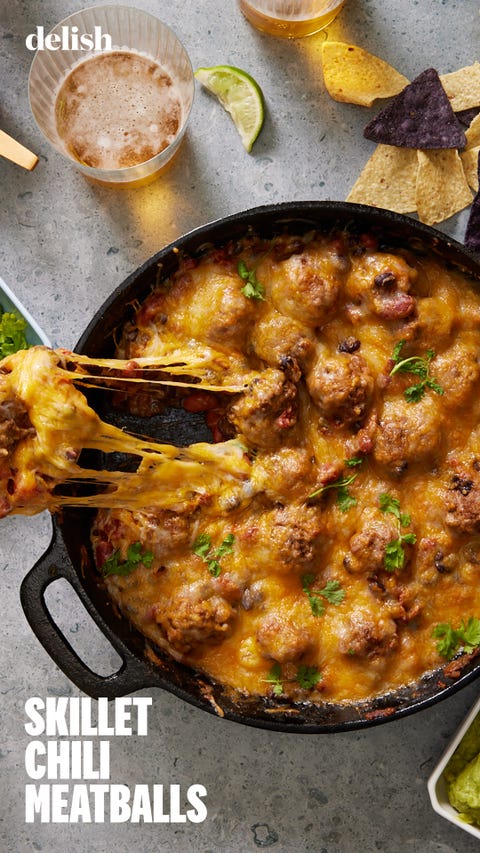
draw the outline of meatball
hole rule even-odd
[[[169,289],[163,288],[156,290],[144,304],[137,315],[138,328],[150,335],[153,329],[160,330],[163,339],[173,338],[176,342],[194,339],[210,344],[221,350],[231,350],[232,346],[242,351],[255,315],[255,304],[242,293],[242,281],[231,261],[208,258],[179,273],[172,281]],[[141,335],[138,343],[134,337],[134,330],[130,330],[131,340],[127,347],[128,357],[144,354],[154,355],[151,349],[141,345]]]
[[[418,402],[412,404],[403,398],[385,401],[374,439],[373,454],[376,461],[386,467],[390,472],[399,474],[412,464],[432,461],[441,453],[443,426],[443,421],[436,402],[427,392],[426,396]]]
[[[370,403],[374,388],[374,379],[365,360],[358,354],[339,353],[335,358],[326,358],[320,357],[306,378],[308,390],[313,400],[326,419],[344,425],[350,425],[362,420]]]
[[[347,271],[347,258],[340,252],[337,243],[317,241],[308,245],[302,253],[291,255],[288,259],[272,264],[270,279],[270,294],[273,305],[279,312],[312,328],[325,322],[335,305]]]
[[[470,400],[474,387],[478,380],[480,373],[478,357],[478,344],[472,339],[468,341],[457,340],[454,345],[445,351],[442,355],[436,356],[432,364],[432,373],[435,380],[440,385],[444,392],[443,403],[447,406],[455,408],[462,405]]]
[[[302,657],[310,648],[312,644],[312,638],[309,632],[304,628],[299,626],[292,621],[272,613],[263,620],[257,632],[257,640],[264,656],[269,659],[277,661],[282,664],[295,661]]]
[[[274,501],[288,502],[295,499],[307,497],[313,490],[316,483],[316,472],[310,451],[299,447],[284,447],[270,453],[263,453],[255,462],[255,481],[264,484],[264,490],[267,497]],[[332,479],[338,476],[336,469]]]
[[[35,430],[30,422],[27,409],[23,401],[17,398],[4,400],[0,405],[0,456],[6,456],[10,454],[14,448],[20,441],[29,436],[35,435]]]
[[[219,643],[229,635],[237,613],[236,605],[241,595],[241,590],[227,588],[216,580],[209,581],[197,581],[181,588],[170,600],[153,605],[153,617],[163,632],[169,644],[177,651],[183,654],[189,652],[201,643]]]
[[[285,316],[269,306],[256,321],[251,332],[251,345],[255,353],[259,357],[267,364],[273,367],[277,367],[285,356],[289,356],[295,358],[303,370],[309,364],[313,357],[315,349],[313,331],[306,326],[291,318]]]
[[[411,286],[417,277],[417,273],[401,256],[378,252],[360,256],[354,261],[352,270],[348,278],[346,289],[348,294],[356,304],[364,304],[369,311],[385,320],[396,320],[408,318],[416,311],[416,299],[409,293]]]
[[[364,573],[372,574],[383,569],[384,563],[386,546],[393,540],[399,537],[395,520],[373,507],[366,510],[362,515],[362,528],[352,536],[349,542],[350,551],[346,555],[344,559],[345,568],[351,573]]]
[[[288,379],[282,371],[273,368],[269,368],[251,382],[244,394],[240,397],[228,408],[227,415],[229,420],[246,440],[255,447],[263,449],[271,449],[277,447],[283,440],[286,431],[296,423],[297,411],[297,388],[294,382]]]
[[[478,533],[480,529],[480,470],[480,463],[475,461],[470,467],[461,465],[452,466],[455,471],[445,491],[445,502],[446,514],[445,519],[448,525],[464,533]]]
[[[260,566],[265,565],[281,575],[294,571],[301,572],[314,558],[322,527],[321,513],[318,507],[292,504],[263,512],[247,522],[243,529],[238,528],[236,532],[237,540],[244,546],[246,559]]]
[[[191,517],[167,510],[143,511],[131,511],[124,509],[115,509],[111,510],[100,510],[97,515],[95,524],[92,534],[95,545],[97,564],[100,568],[107,557],[126,539],[132,542],[141,542],[143,548],[152,552],[157,560],[163,561],[180,547],[188,543],[191,537]]]
[[[358,608],[347,620],[343,625],[341,630],[339,648],[341,653],[370,658],[386,655],[395,648],[398,643],[397,626],[393,619],[378,612],[365,608]]]

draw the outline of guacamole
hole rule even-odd
[[[447,783],[449,800],[451,804],[459,813],[460,818],[469,823],[480,826],[480,715],[478,715],[468,730],[445,768],[444,775]]]

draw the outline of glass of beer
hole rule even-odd
[[[346,0],[239,0],[240,9],[253,26],[266,34],[288,38],[297,38],[307,36],[326,28],[334,19],[345,4]]]
[[[141,186],[155,179],[170,165],[183,139],[194,96],[194,78],[191,63],[184,47],[170,28],[153,16],[136,8],[113,5],[92,7],[69,16],[50,31],[59,46],[56,50],[38,50],[32,63],[29,80],[30,105],[37,124],[51,144],[88,178],[101,185],[120,187]]]

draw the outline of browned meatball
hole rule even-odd
[[[441,453],[443,437],[443,420],[435,400],[427,394],[424,398],[414,404],[402,398],[385,401],[374,439],[373,455],[376,461],[384,465],[390,472],[400,474],[413,464],[422,463],[428,460],[432,461]]]
[[[130,542],[141,542],[143,548],[153,553],[155,558],[159,560],[164,560],[177,549],[191,540],[191,518],[187,515],[182,515],[170,510],[158,510],[154,512],[120,509],[100,510],[97,514],[93,535],[97,557],[97,564],[100,569],[104,561],[127,537]]]
[[[362,514],[361,529],[352,536],[349,542],[350,550],[344,558],[344,564],[348,571],[354,573],[364,572],[372,574],[384,568],[385,550],[390,541],[398,538],[398,531],[395,520],[373,507],[368,509]]]
[[[301,572],[314,558],[322,527],[321,512],[318,507],[292,504],[283,507],[277,507],[259,514],[253,519],[248,521],[243,529],[237,528],[236,535],[244,548],[247,560],[260,566],[264,564],[273,571],[284,574],[294,571]]]
[[[339,353],[335,358],[326,358],[320,357],[306,378],[309,392],[313,400],[320,410],[325,418],[340,424],[350,425],[362,420],[370,403],[374,388],[374,380],[369,368],[363,357],[358,354]]]
[[[257,640],[264,656],[283,664],[297,660],[308,651],[312,644],[312,637],[306,629],[296,624],[292,621],[275,614],[271,614],[262,621],[257,633]]]
[[[299,498],[304,498],[313,492],[318,474],[310,450],[298,447],[282,447],[270,453],[262,453],[255,463],[255,475],[259,482],[265,483],[264,492],[273,501],[289,502]],[[335,479],[339,474],[340,469],[335,469],[332,478]]]
[[[383,319],[390,320],[396,320],[408,318],[416,311],[416,299],[409,293],[412,283],[416,280],[417,272],[400,256],[377,252],[372,255],[366,254],[355,259],[346,286],[347,292],[356,304],[363,304],[370,311]]]
[[[270,280],[270,294],[273,305],[281,313],[311,327],[318,326],[326,320],[336,303],[348,268],[346,258],[340,251],[336,243],[324,241],[316,241],[306,247],[304,251],[298,254],[291,255],[288,259],[272,265]]]
[[[179,589],[173,597],[167,601],[156,604],[153,609],[153,617],[164,633],[169,644],[180,653],[187,653],[200,644],[221,642],[230,633],[237,611],[235,604],[241,593],[230,594],[218,583],[214,581],[198,581]],[[234,599],[233,605],[227,598]],[[223,596],[220,592],[227,592]]]
[[[314,335],[313,330],[297,321],[278,312],[269,305],[258,318],[251,330],[251,345],[254,351],[266,364],[277,367],[285,356],[295,358],[303,369],[309,364],[314,354]]]
[[[443,401],[444,405],[454,408],[466,403],[470,398],[480,375],[480,369],[479,365],[477,335],[474,335],[470,340],[456,341],[454,345],[433,360],[431,372],[436,382],[440,385],[444,392]]]
[[[269,449],[277,447],[282,441],[287,430],[295,424],[297,415],[297,386],[287,378],[283,372],[269,367],[258,377],[253,380],[244,394],[231,405],[227,413],[229,420],[245,438],[247,442],[255,447],[263,449]]]
[[[398,643],[397,627],[394,621],[388,616],[362,608],[351,614],[341,628],[339,648],[342,653],[363,657],[371,658],[388,654]]]
[[[4,402],[0,403],[0,456],[7,456],[19,441],[30,435],[34,435],[35,431],[30,422],[27,409],[23,402],[17,398],[2,401]]]
[[[450,526],[464,533],[474,533],[480,531],[480,470],[480,464],[476,461],[470,466],[454,465],[454,472],[445,493],[446,522]]]

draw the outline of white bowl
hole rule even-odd
[[[42,344],[50,347],[51,344],[47,337],[34,319],[2,279],[0,277],[0,305],[4,312],[16,312],[22,315],[27,324],[25,335],[28,344],[32,346]]]
[[[444,818],[480,840],[480,828],[467,823],[460,818],[459,814],[453,807],[448,800],[446,779],[443,774],[450,759],[480,711],[480,698],[473,707],[454,737],[428,780],[428,791],[433,809]]]

